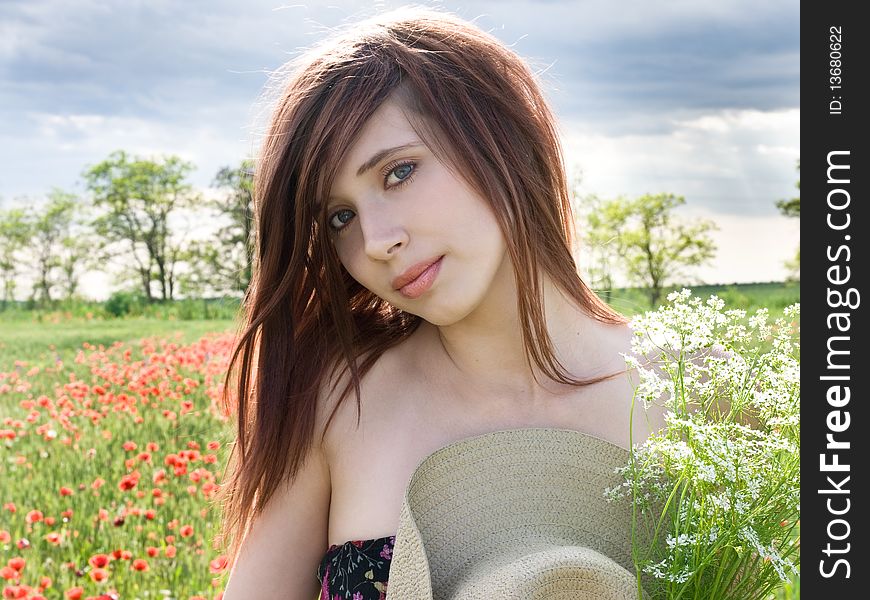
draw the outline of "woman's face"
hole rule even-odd
[[[338,170],[327,204],[327,223],[331,240],[343,265],[353,278],[373,293],[400,309],[419,316],[436,325],[448,325],[463,319],[482,303],[497,280],[504,278],[510,262],[502,234],[489,205],[464,182],[442,164],[416,134],[397,103],[389,101],[381,105],[366,124]],[[434,261],[440,258],[440,262],[407,287],[395,289],[395,279],[415,265]]]

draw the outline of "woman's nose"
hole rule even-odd
[[[364,248],[367,255],[371,258],[377,260],[388,260],[400,246],[408,244],[408,229],[393,205],[382,202],[370,203],[365,213],[358,215],[364,241]]]

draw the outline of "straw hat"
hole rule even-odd
[[[609,442],[571,429],[533,428],[499,431],[464,439],[437,450],[418,465],[406,489],[390,567],[387,596],[391,600],[468,600],[487,599],[638,600],[639,594],[631,552],[631,510],[628,502],[607,502],[603,491],[622,482],[613,468],[627,464],[628,451]]]

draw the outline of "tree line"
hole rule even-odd
[[[79,281],[84,272],[116,266],[114,284],[124,290],[137,292],[148,303],[172,300],[178,297],[241,296],[251,280],[255,237],[253,213],[253,162],[249,160],[219,169],[206,196],[187,181],[195,165],[176,156],[144,158],[119,150],[83,172],[85,197],[55,188],[42,204],[0,210],[0,276],[4,305],[15,300],[16,286],[26,274],[32,283],[28,300],[42,306],[79,297]],[[668,285],[690,283],[692,269],[713,259],[716,249],[710,234],[717,227],[709,220],[680,218],[675,210],[686,203],[684,196],[665,193],[607,199],[575,192],[573,200],[583,246],[579,262],[593,289],[600,290],[607,300],[616,280],[646,289],[651,306],[657,305]],[[179,226],[179,219],[186,211],[200,226],[207,221],[213,226],[207,239],[189,238],[190,230]],[[799,217],[800,197],[776,202],[784,215]],[[799,252],[791,268],[799,270]]]
[[[114,285],[139,294],[147,303],[172,300],[180,296],[241,295],[250,282],[254,238],[253,223],[253,163],[247,159],[237,166],[220,168],[207,198],[187,181],[195,165],[174,155],[152,159],[133,156],[118,150],[102,162],[85,170],[82,175],[87,193],[84,198],[55,188],[42,204],[0,210],[0,277],[3,289],[3,305],[14,300],[17,285],[25,274],[33,281],[28,300],[39,305],[76,298],[81,275],[90,270],[108,271],[108,264],[115,264]],[[207,239],[189,238],[190,231],[178,226],[178,219],[185,211],[192,212],[198,226],[209,223],[216,228]]]

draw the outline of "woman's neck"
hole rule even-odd
[[[515,292],[513,298],[493,296],[467,318],[447,326],[435,326],[425,321],[421,326],[420,365],[423,370],[457,392],[475,399],[495,399],[516,398],[525,405],[550,400],[555,396],[573,391],[576,387],[554,382],[526,357]],[[556,357],[573,377],[584,378],[609,373],[620,368],[614,337],[627,328],[606,325],[585,314],[574,302],[566,298],[547,277],[542,279],[544,318]]]

